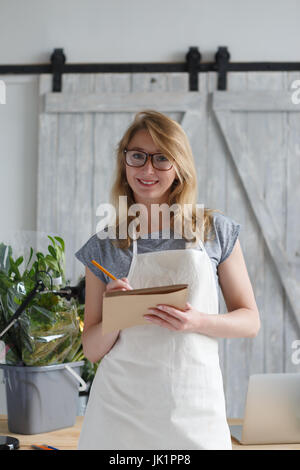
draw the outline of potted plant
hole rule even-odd
[[[66,284],[65,277],[65,265],[64,242],[62,238],[48,236],[52,243],[48,248],[48,254],[37,252],[33,261],[33,251],[31,247],[29,259],[22,273],[20,267],[24,260],[23,256],[13,259],[11,246],[0,243],[0,332],[4,328],[36,284],[37,277],[41,278],[47,290],[37,293],[30,301],[16,323],[3,336],[5,347],[5,363],[0,365],[4,372],[7,401],[9,431],[23,434],[34,434],[74,425],[77,413],[78,393],[78,380],[85,389],[85,383],[79,375],[80,367],[83,366],[81,340],[81,321],[82,308],[76,298],[66,298],[56,294],[52,290]]]

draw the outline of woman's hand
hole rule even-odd
[[[123,277],[123,278],[110,281],[106,286],[106,292],[116,291],[121,290],[123,291],[128,290],[133,290],[133,288],[131,287],[127,278]]]
[[[200,333],[203,322],[206,314],[200,312],[192,307],[190,303],[187,302],[184,309],[182,310],[172,306],[164,304],[158,305],[154,308],[148,309],[149,314],[145,315],[144,314],[144,318],[154,324],[165,327],[171,330],[176,331],[195,332]]]

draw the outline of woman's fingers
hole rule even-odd
[[[127,278],[120,278],[122,279],[118,279],[110,281],[107,285],[106,288],[107,291],[120,290],[132,290],[132,288],[129,283]]]
[[[127,278],[122,278],[122,280],[126,283],[126,287],[127,286],[129,290],[133,290],[133,288],[131,287]]]

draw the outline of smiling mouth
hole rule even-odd
[[[147,187],[147,186],[150,187],[156,185],[158,182],[158,180],[154,181],[156,180],[148,180],[150,181],[139,179],[137,177],[137,180],[142,186]]]

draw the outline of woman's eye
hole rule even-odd
[[[136,154],[133,154],[133,157],[136,159],[143,159],[144,158],[143,154],[138,153],[134,153]]]
[[[168,159],[163,155],[158,155],[157,158],[159,161],[167,161]]]

